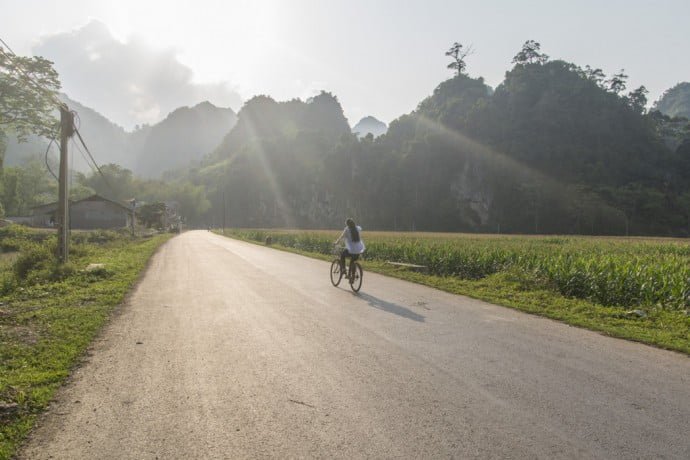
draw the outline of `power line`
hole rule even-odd
[[[76,150],[80,153],[86,164],[91,170],[94,174],[98,172],[96,169],[92,164],[87,156],[84,152],[74,140],[75,139],[71,138],[72,145],[74,146]]]
[[[116,195],[113,188],[108,181],[106,177],[102,172],[100,168],[94,158],[84,141],[78,129],[75,128],[74,130],[83,146],[86,152],[91,159],[98,172],[103,179],[105,183],[114,195]]]
[[[19,73],[25,78],[25,82],[29,84],[35,90],[42,94],[47,96],[56,104],[58,108],[63,108],[68,111],[67,104],[61,101],[50,91],[37,82],[23,69],[21,64],[17,61],[18,57],[7,43],[0,37],[0,42],[9,52],[0,47],[0,51],[10,62]],[[112,187],[88,148],[79,131],[80,123],[80,119],[76,111],[70,111],[76,119],[79,126],[73,126],[73,130],[77,135],[93,165],[90,164],[84,153],[74,141],[73,142],[77,149],[82,155],[93,172],[94,166],[111,192],[116,195]],[[46,152],[46,165],[51,173],[55,177],[47,162],[48,149]],[[53,140],[49,145],[48,148],[52,145]]]
[[[25,71],[22,67],[16,60],[18,57],[5,41],[0,37],[0,43],[9,51],[9,55],[4,49],[0,47],[0,51],[13,65],[15,69],[19,71],[26,80],[34,89],[47,96],[58,106],[66,106],[66,104],[58,99],[54,94],[39,84],[28,74]]]
[[[74,168],[70,169],[69,170],[69,188],[66,190],[72,190],[72,186],[74,182]],[[74,151],[70,150],[68,151],[70,164],[74,164]],[[69,197],[67,199],[69,202]]]
[[[76,123],[75,124],[77,129],[81,128],[81,120],[79,114],[75,110],[71,110],[71,113],[74,115]]]
[[[51,91],[46,81],[37,82],[25,69],[21,60],[14,52],[5,41],[0,38],[0,42],[10,52],[6,52],[4,48],[0,46],[0,53],[7,61],[8,69],[12,77],[20,75],[18,84],[21,85],[23,80],[24,87],[21,95],[23,99],[27,99],[31,89],[37,92],[33,95],[38,97],[39,111],[43,111],[44,97],[54,103],[60,112],[60,167],[58,193],[58,241],[57,254],[60,261],[65,264],[69,258],[69,187],[72,178],[68,176],[68,151],[67,147],[68,139],[74,135],[74,114],[70,112],[68,106],[57,98],[55,91]],[[48,146],[45,157],[46,165],[50,172],[54,175],[47,162],[47,157],[52,141]],[[36,63],[43,63],[40,58],[35,58]],[[49,71],[47,74],[49,83],[52,75]],[[59,87],[59,81],[54,85]]]
[[[58,99],[54,94],[45,88],[44,88],[38,83],[28,74],[24,70],[19,64],[14,61],[13,56],[7,53],[0,47],[0,53],[7,57],[10,63],[14,65],[16,69],[21,75],[24,79],[25,83],[28,83],[31,88],[35,90],[43,96],[47,97],[58,107],[67,105]]]
[[[59,179],[52,170],[48,162],[48,155],[50,148],[52,145],[57,140],[54,138],[52,138],[46,149],[44,160],[47,168],[50,173],[55,179],[55,180],[59,182]]]
[[[14,55],[16,56],[16,54],[6,42],[1,38],[0,37],[0,42]]]
[[[89,167],[94,174],[100,171],[97,170],[98,166],[94,161],[93,165],[92,163],[84,152],[76,142],[75,142],[73,138],[71,140],[74,147],[81,155],[85,162]],[[108,181],[103,177],[105,184],[114,197],[116,194],[112,187],[110,185]]]

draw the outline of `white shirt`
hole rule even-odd
[[[362,228],[359,226],[356,227],[360,235],[360,240],[357,242],[352,241],[350,229],[346,226],[338,241],[345,239],[345,244],[347,249],[350,254],[362,254],[365,250],[365,246],[361,234]]]

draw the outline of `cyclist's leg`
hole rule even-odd
[[[349,254],[351,260],[350,261],[350,268],[349,266],[348,276],[352,276],[355,270],[355,263],[359,258],[359,254]]]
[[[343,249],[340,256],[340,262],[341,272],[345,274],[346,273],[345,268],[346,270],[346,257],[350,256],[350,254],[348,250],[347,249]]]

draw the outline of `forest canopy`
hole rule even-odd
[[[189,224],[246,227],[285,227],[319,228],[339,226],[350,215],[370,229],[531,233],[690,235],[690,126],[687,119],[659,112],[661,101],[648,113],[646,87],[630,89],[624,69],[608,76],[600,69],[552,59],[531,39],[518,50],[503,81],[493,89],[480,77],[473,77],[466,60],[475,50],[456,42],[446,53],[455,76],[441,83],[410,113],[393,120],[384,136],[353,134],[337,96],[324,91],[305,101],[296,99],[281,102],[262,94],[247,101],[237,115],[228,112],[214,130],[218,132],[224,124],[232,126],[217,147],[196,147],[211,151],[190,167],[179,167],[154,180],[138,179],[130,170],[114,164],[102,168],[116,190],[97,175],[78,174],[73,195],[97,192],[114,199],[153,201],[175,200]],[[23,210],[51,190],[48,186],[37,187],[35,198],[18,197],[24,189],[15,185],[5,190],[3,200],[15,210]],[[164,163],[166,150],[180,163],[183,153],[162,140],[155,143],[166,148],[143,150],[150,169]],[[146,128],[151,132],[182,134],[184,125]],[[27,183],[19,170],[13,170],[9,176],[13,184]],[[200,157],[192,142],[184,145],[190,159]],[[218,112],[200,106],[210,121]],[[666,101],[679,91],[672,89],[661,100]]]

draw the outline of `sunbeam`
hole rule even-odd
[[[458,149],[470,155],[487,158],[491,159],[501,166],[508,168],[520,174],[546,181],[555,182],[552,178],[537,170],[529,166],[522,163],[507,155],[470,138],[466,135],[424,115],[417,113],[416,116],[422,126],[432,132],[440,136],[441,139],[449,145]]]
[[[280,184],[276,179],[276,175],[272,168],[270,160],[267,156],[262,144],[262,138],[257,133],[251,116],[249,114],[243,119],[250,138],[256,141],[252,144],[256,147],[253,152],[256,156],[268,182],[268,185],[273,196],[274,204],[284,223],[289,228],[296,228],[296,221],[291,209],[284,200],[285,195]]]

